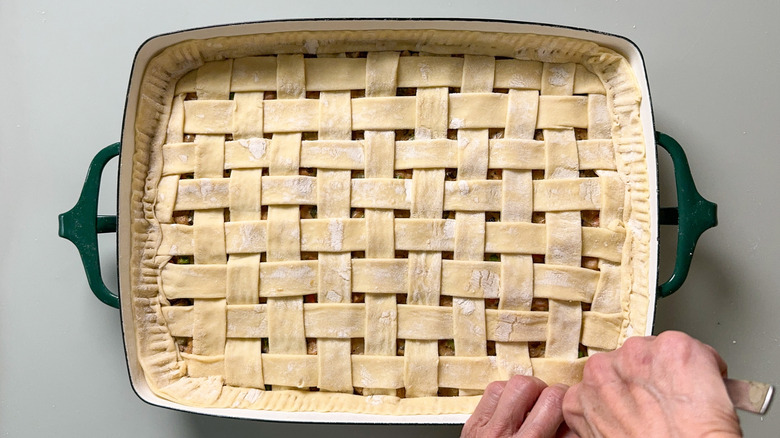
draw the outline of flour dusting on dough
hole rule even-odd
[[[243,251],[252,250],[256,250],[260,245],[260,240],[258,235],[254,231],[254,227],[250,224],[241,224],[240,227],[241,243],[239,248]]]
[[[468,316],[474,313],[476,306],[472,300],[464,299],[457,297],[453,299],[453,305],[458,307],[461,314]]]
[[[332,250],[336,251],[340,251],[342,250],[344,235],[344,225],[342,221],[336,220],[331,220],[328,225],[328,230],[330,238],[330,246]]]
[[[395,315],[397,315],[395,311],[389,311],[385,310],[387,311],[383,311],[378,320],[381,325],[386,326],[390,326],[392,322],[396,320],[397,316]]]
[[[244,147],[247,148],[251,156],[249,161],[256,161],[260,159],[265,156],[267,145],[267,139],[253,137],[249,139],[240,139],[239,144]]]
[[[458,189],[461,195],[465,196],[469,194],[470,188],[468,182],[465,180],[461,180],[457,182]]]
[[[569,75],[567,70],[560,66],[551,66],[549,69],[549,74],[548,81],[550,85],[561,87],[566,85],[569,79]]]

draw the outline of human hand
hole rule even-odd
[[[588,359],[584,369],[582,382],[571,387],[564,396],[563,415],[568,426],[582,438],[597,437],[742,437],[738,419],[723,382],[727,369],[726,364],[714,349],[683,333],[669,331],[654,337],[630,337],[622,347],[612,352],[595,354]]]
[[[563,419],[561,408],[563,398],[567,388],[565,385],[548,386],[538,378],[518,375],[507,381],[497,381],[488,385],[477,407],[462,429],[461,438],[486,437],[523,437],[546,438],[556,436]]]

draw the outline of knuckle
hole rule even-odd
[[[608,380],[611,375],[614,374],[611,364],[610,358],[608,353],[599,353],[590,357],[585,364],[583,371],[583,382],[598,384]]]
[[[626,340],[623,346],[617,351],[615,359],[618,363],[617,365],[623,374],[633,375],[646,368],[652,364],[654,355],[652,350],[653,342],[652,338],[638,337],[634,337]]]
[[[618,351],[623,354],[628,354],[630,355],[647,348],[648,344],[648,338],[636,336],[634,336],[626,339],[621,347]]]
[[[699,343],[689,336],[681,332],[673,331],[669,331],[663,333],[658,336],[657,352],[661,357],[674,359],[678,360],[687,358],[698,349]]]
[[[500,427],[491,423],[491,424],[486,425],[479,429],[473,436],[478,437],[491,437],[489,438],[509,436],[507,432],[503,427]]]
[[[693,338],[682,332],[670,330],[671,331],[665,331],[658,335],[657,339],[659,343],[665,346],[682,346],[691,344],[693,342]]]

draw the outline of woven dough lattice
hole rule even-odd
[[[165,322],[162,340],[173,344],[176,359],[166,369],[196,386],[210,381],[211,388],[242,388],[244,406],[248,394],[297,393],[304,390],[321,397],[331,392],[386,402],[431,397],[455,399],[479,395],[489,382],[518,374],[535,375],[549,382],[577,382],[587,354],[616,348],[625,337],[627,296],[632,280],[623,267],[629,260],[626,229],[630,200],[613,136],[615,105],[603,80],[581,63],[537,61],[455,53],[448,56],[421,51],[391,50],[305,55],[301,53],[230,58],[203,63],[176,82],[161,148],[160,174],[151,213],[159,224],[156,254],[159,314]],[[174,399],[186,393],[174,383],[167,391]]]

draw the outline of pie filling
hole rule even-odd
[[[629,65],[620,55],[588,41],[533,35],[435,31],[341,32],[267,34],[184,42],[163,51],[147,67],[136,124],[133,305],[141,363],[150,386],[157,395],[190,406],[299,411],[331,411],[396,415],[470,413],[487,383],[517,374],[535,375],[550,383],[576,383],[587,355],[616,348],[630,335],[644,333],[648,300],[649,191],[639,110],[640,94]]]

